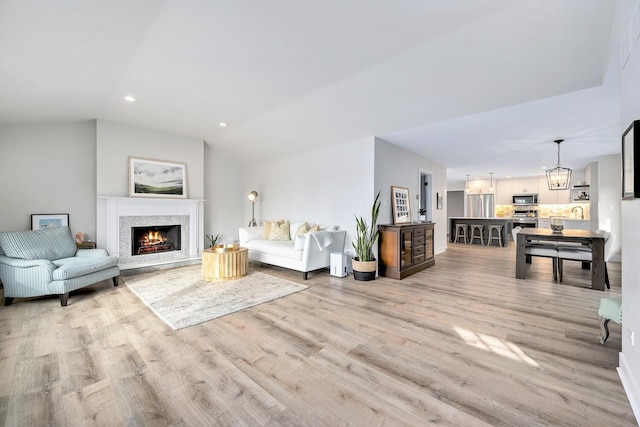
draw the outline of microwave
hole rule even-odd
[[[512,198],[512,204],[521,206],[524,205],[537,205],[538,203],[538,194],[521,194],[519,195],[513,195]]]

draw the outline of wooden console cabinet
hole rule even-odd
[[[378,251],[378,275],[396,279],[402,279],[419,271],[435,264],[434,249],[434,223],[423,223],[417,224],[380,225],[380,231]]]

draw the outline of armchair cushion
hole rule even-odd
[[[63,258],[73,257],[77,251],[77,247],[68,227],[61,227],[52,229],[21,231],[9,231],[0,233],[0,246],[5,254],[10,257],[31,260],[42,259],[51,260],[55,260]]]
[[[54,261],[53,262],[58,268],[53,273],[53,280],[64,280],[89,274],[98,271],[107,269],[118,265],[118,259],[115,257],[110,257],[95,258],[84,258],[76,257],[66,258]]]

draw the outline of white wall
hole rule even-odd
[[[238,238],[238,227],[248,225],[243,216],[244,210],[249,204],[244,189],[244,166],[232,157],[216,148],[214,144],[205,143],[204,156],[205,210],[204,233],[210,235],[221,234],[219,243],[231,243]]]
[[[621,232],[621,154],[606,156],[598,158],[597,175],[597,194],[598,210],[597,217],[598,219],[597,228],[606,230],[617,236],[613,246],[613,250],[614,260],[619,260],[621,248],[620,240]]]
[[[23,230],[31,228],[30,214],[47,213],[68,213],[70,217],[70,227],[73,233],[82,231],[88,239],[94,240],[96,235],[95,206],[95,121],[89,121],[46,124],[0,125],[0,158],[2,162],[0,169],[0,230]]]
[[[274,159],[260,161],[246,167],[242,197],[246,200],[246,195],[253,190],[259,192],[259,199],[255,206],[257,223],[261,223],[265,219],[277,220],[304,221],[327,225],[336,225],[348,231],[346,250],[352,252],[351,239],[355,231],[355,215],[368,217],[375,194],[374,181],[374,151],[373,138],[365,138],[360,140],[309,150]],[[246,226],[251,218],[251,206],[247,200],[241,226]]]
[[[435,224],[434,231],[434,250],[436,254],[444,252],[446,248],[447,220],[446,173],[446,166],[389,143],[376,137],[375,142],[375,188],[381,190],[382,202],[379,223],[393,223],[391,199],[391,186],[405,187],[409,189],[411,214],[412,221],[418,219],[418,212],[419,204],[415,196],[420,194],[420,173],[427,173],[432,175],[432,200],[428,201],[429,206],[436,206],[436,193],[443,194],[443,209],[433,209],[432,220]]]
[[[621,233],[622,253],[622,306],[623,318],[622,351],[620,357],[620,375],[637,418],[640,422],[640,309],[640,262],[640,224],[638,220],[640,216],[640,199],[621,201],[621,228],[625,233]],[[621,116],[620,135],[633,120],[640,120],[640,54],[640,42],[636,42],[629,59],[620,75],[620,86]],[[635,345],[631,345],[629,330],[634,330],[635,338]],[[637,8],[640,2],[635,1]]]
[[[204,141],[200,139],[172,134],[134,126],[98,120],[96,127],[96,175],[97,207],[96,213],[98,246],[106,240],[105,232],[104,201],[99,196],[109,196],[128,197],[129,166],[128,161],[129,156],[179,162],[187,164],[187,196],[191,199],[204,199]]]

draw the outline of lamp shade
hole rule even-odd
[[[255,191],[251,191],[248,195],[248,200],[254,203],[257,201],[259,194]]]

